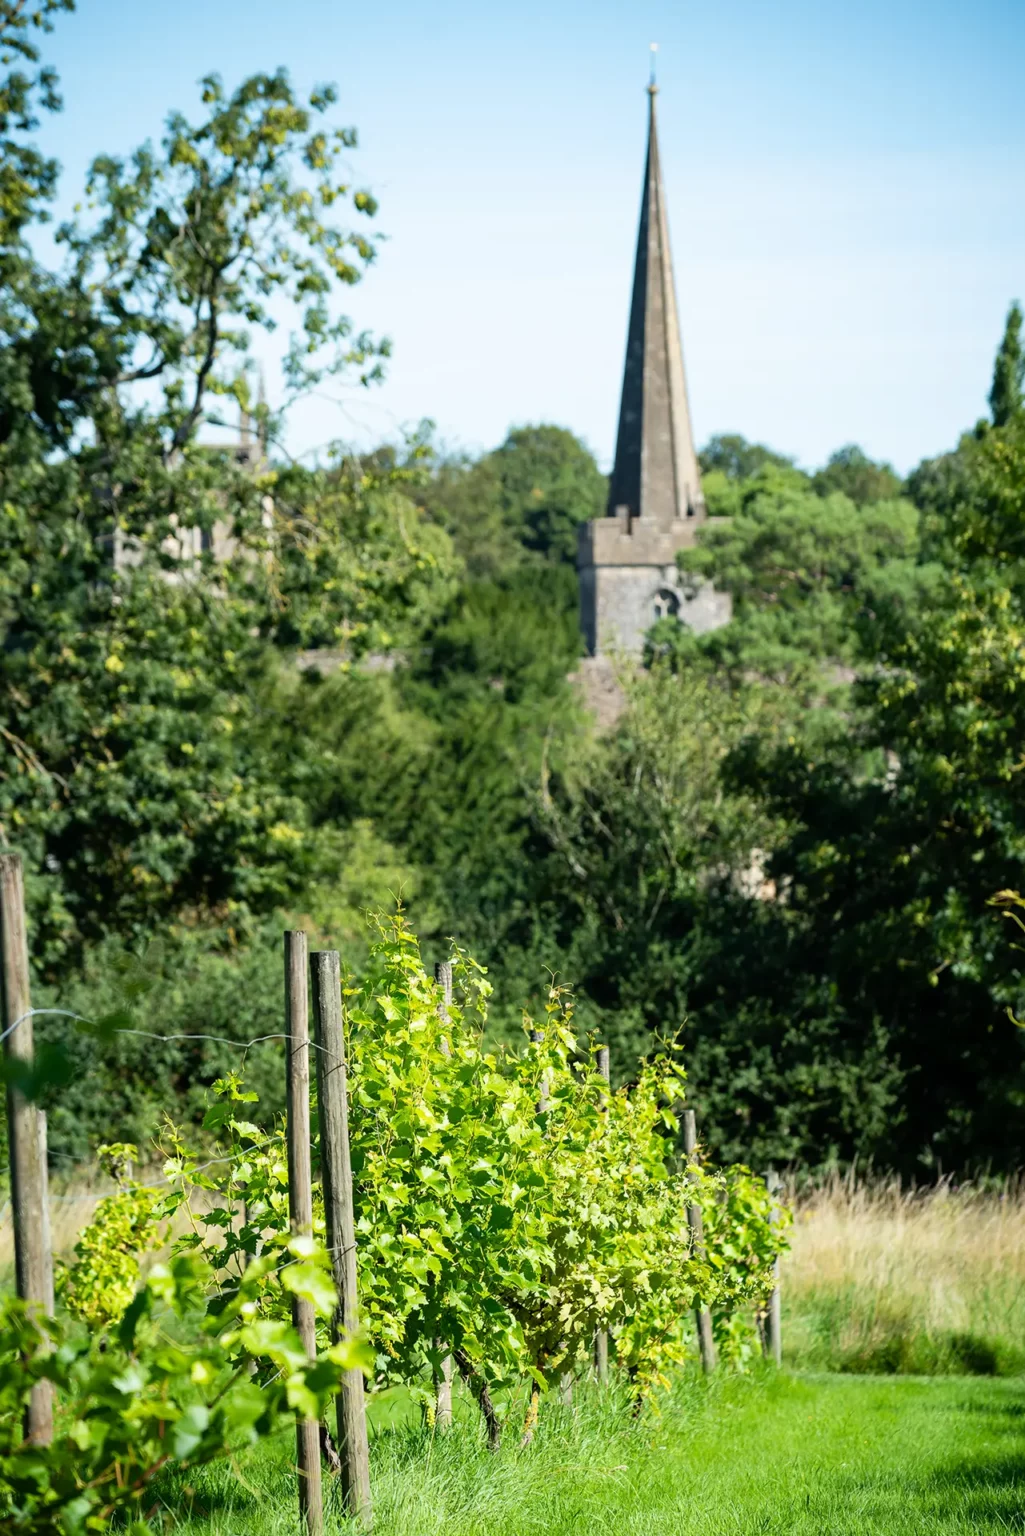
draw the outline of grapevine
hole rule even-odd
[[[570,993],[553,983],[541,1019],[526,1018],[519,1047],[494,1049],[486,1038],[488,979],[468,954],[455,950],[451,1001],[426,970],[415,935],[400,915],[379,919],[366,974],[343,985],[361,1333],[332,1343],[330,1324],[336,1302],[321,1205],[315,1202],[313,1234],[290,1233],[285,1128],[259,1124],[256,1096],[236,1072],[213,1084],[203,1130],[218,1143],[214,1157],[170,1121],[161,1140],[163,1187],[142,1185],[128,1173],[137,1149],[119,1145],[100,1149],[118,1190],[101,1201],[60,1281],[66,1321],[41,1320],[16,1301],[0,1309],[0,1518],[34,1536],[60,1529],[73,1536],[128,1518],[142,1534],[146,1489],[164,1466],[208,1460],[279,1426],[292,1414],[319,1419],[347,1369],[363,1369],[377,1387],[401,1382],[428,1405],[443,1355],[450,1355],[478,1399],[496,1449],[503,1429],[498,1388],[527,1388],[526,1444],[535,1433],[542,1394],[588,1368],[595,1331],[605,1331],[640,1407],[693,1352],[693,1310],[711,1308],[725,1356],[742,1359],[754,1309],[765,1302],[785,1239],[785,1213],[773,1212],[766,1188],[744,1168],[717,1170],[679,1154],[676,1117],[687,1083],[680,1063],[664,1053],[641,1065],[634,1083],[613,1091],[595,1067],[594,1044],[577,1034]],[[58,1389],[61,1412],[52,1445],[32,1447],[21,1439],[21,1415],[33,1383],[45,1377]],[[292,1299],[310,1301],[318,1321],[316,1358],[309,1359],[289,1321]],[[705,1248],[694,1248],[687,1205],[702,1206]],[[176,1234],[165,1261],[141,1270],[172,1228]]]

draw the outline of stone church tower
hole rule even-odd
[[[645,633],[658,617],[675,616],[699,633],[728,622],[731,598],[706,585],[692,591],[681,582],[675,559],[677,551],[694,544],[696,529],[707,517],[690,420],[656,127],[655,82],[649,86],[649,133],[615,459],[606,517],[580,526],[578,555],[582,628],[591,655],[612,651],[639,656]]]

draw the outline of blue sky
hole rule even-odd
[[[430,416],[447,444],[472,449],[497,444],[511,424],[551,419],[583,435],[606,466],[612,451],[643,160],[648,43],[659,41],[660,131],[691,398],[697,437],[734,429],[815,465],[848,440],[904,469],[947,446],[984,411],[993,356],[1009,300],[1025,296],[1025,116],[1021,104],[1025,9],[1019,0],[861,0],[723,0],[703,6],[654,0],[524,0],[516,7],[381,0],[356,8],[333,1],[178,0],[172,9],[144,0],[81,0],[77,15],[60,21],[46,51],[62,75],[66,111],[45,132],[72,201],[93,152],[123,153],[158,132],[169,107],[198,113],[196,79],[214,69],[231,85],[248,72],[285,65],[301,87],[332,79],[341,87],[340,119],[360,129],[354,175],[380,197],[377,225],[388,237],[373,271],[347,298],[354,320],[394,339],[388,382],[370,393],[349,388],[300,406],[291,424],[291,446],[302,453],[339,436],[365,446]],[[275,358],[264,349],[272,397]]]

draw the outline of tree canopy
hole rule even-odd
[[[421,498],[433,517],[449,532],[471,575],[492,577],[514,565],[544,561],[576,567],[577,526],[605,514],[607,483],[588,448],[568,430],[547,423],[513,428],[500,447],[475,460],[465,457],[440,456],[430,481],[422,487]]]
[[[889,464],[873,461],[854,443],[835,451],[826,466],[815,473],[812,480],[815,490],[823,496],[838,491],[860,506],[893,499],[902,493],[902,481]]]
[[[1005,427],[1022,412],[1025,377],[1025,353],[1021,335],[1023,319],[1021,306],[1016,302],[1011,305],[1007,316],[1004,334],[996,357],[989,400],[994,426]]]
[[[0,299],[0,475],[6,512],[0,527],[0,611],[5,663],[0,679],[0,731],[8,749],[0,784],[0,826],[32,855],[42,953],[53,958],[114,928],[129,936],[186,913],[205,919],[262,911],[284,900],[312,870],[303,803],[269,777],[262,710],[282,646],[334,644],[352,660],[374,645],[408,643],[447,602],[457,564],[448,538],[419,514],[398,475],[378,477],[250,462],[212,446],[202,430],[251,407],[272,439],[276,422],[252,402],[248,327],[270,327],[276,294],[294,302],[295,327],[285,364],[287,385],[297,390],[340,368],[372,377],[382,350],[335,311],[334,292],[356,281],[375,250],[371,238],[337,221],[346,202],[363,219],[377,206],[337,171],[356,141],[352,130],[326,127],[334,92],[318,90],[304,103],[282,73],[254,76],[229,94],[213,76],[202,84],[205,117],[195,125],[172,113],[160,151],[146,145],[127,161],[101,155],[90,170],[86,213],[57,231],[63,266],[46,270],[23,241],[7,248],[8,282]],[[55,107],[54,82],[44,69],[33,86],[14,71],[7,77],[8,131],[17,137],[6,161],[22,178],[10,194],[12,230],[19,235],[53,189],[55,172],[19,136],[32,132],[31,91]],[[8,8],[9,48],[34,57],[20,8]]]
[[[356,132],[333,124],[334,91],[301,96],[283,73],[256,75],[231,88],[208,76],[197,120],[173,112],[160,145],[94,160],[83,212],[56,231],[57,260],[47,267],[32,244],[59,174],[35,144],[36,120],[61,102],[38,45],[70,0],[52,0],[33,13],[0,2],[0,491],[0,838],[26,855],[38,997],[95,1014],[130,1005],[154,1035],[204,1021],[207,1034],[249,1040],[276,1027],[266,936],[286,918],[342,945],[357,970],[367,957],[361,911],[402,901],[433,955],[453,933],[486,961],[495,990],[489,1028],[501,1036],[557,976],[575,986],[577,1019],[611,1043],[616,1077],[630,1081],[655,1042],[682,1047],[706,1142],[725,1157],[823,1164],[859,1155],[914,1173],[983,1163],[1014,1168],[1025,1154],[1022,1038],[1005,1011],[1023,1012],[1021,962],[993,898],[1025,888],[1022,655],[1025,632],[1025,446],[1020,309],[1013,305],[997,357],[989,421],[906,478],[848,445],[815,472],[734,433],[714,437],[701,454],[710,520],[680,562],[685,580],[713,582],[733,597],[733,622],[704,637],[664,619],[650,631],[644,663],[621,677],[626,706],[611,729],[597,730],[578,687],[577,527],[605,510],[607,481],[584,442],[553,423],[519,426],[481,455],[448,455],[423,428],[362,455],[339,443],[309,465],[288,458],[284,414],[332,372],[371,384],[387,362],[388,342],[361,332],[344,302],[376,253],[375,198],[350,178]],[[189,1113],[228,1059],[215,1041],[134,1046],[126,1038],[80,1042],[82,1070],[52,1107],[57,1151],[79,1157],[92,1137],[146,1138],[163,1095]],[[253,339],[276,323],[291,329],[273,412],[257,393]],[[270,1111],[281,1085],[257,1052]],[[244,447],[224,435],[242,417],[256,430]]]

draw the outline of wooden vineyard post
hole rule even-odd
[[[547,1068],[541,1076],[539,1087],[539,1096],[537,1104],[537,1114],[548,1114],[551,1109],[551,1080],[550,1073]],[[535,1028],[530,1028],[528,1036],[530,1042],[536,1044],[542,1043],[544,1039],[543,1033]]]
[[[6,1103],[17,1296],[43,1313],[53,1313],[53,1277],[47,1187],[45,1118],[12,1082],[8,1082]],[[9,1062],[30,1066],[34,1058],[22,860],[19,854],[0,855],[0,970],[2,974],[4,1051]],[[52,1385],[46,1381],[34,1385],[25,1416],[25,1437],[33,1444],[48,1445],[53,1437]]]
[[[711,1314],[707,1309],[695,1307],[695,1318],[702,1368],[705,1374],[713,1373],[716,1365],[716,1355],[713,1337]],[[700,1205],[691,1202],[686,1209],[695,1254],[701,1259],[705,1256],[702,1215]],[[697,1146],[696,1123],[694,1110],[685,1110],[683,1118],[685,1151],[689,1160],[694,1155]]]
[[[327,1235],[338,1302],[333,1322],[333,1338],[355,1333],[359,1325],[353,1183],[349,1142],[347,1076],[341,1004],[340,961],[337,951],[321,951],[311,955],[311,977],[318,1049],[316,1053],[321,1167]],[[357,1517],[364,1528],[370,1528],[372,1517],[368,1443],[363,1372],[358,1368],[345,1371],[337,1404],[337,1423],[343,1498],[346,1512]]]
[[[782,1364],[781,1313],[780,1270],[780,1261],[778,1256],[774,1262],[774,1287],[769,1297],[766,1322],[766,1352],[778,1367]],[[780,1178],[775,1169],[770,1168],[766,1175],[766,1185],[769,1193],[773,1198],[773,1207],[770,1219],[774,1224],[778,1219],[776,1198],[780,1188]]]
[[[453,1362],[451,1354],[445,1353],[434,1377],[435,1397],[435,1427],[439,1430],[446,1430],[452,1425],[452,1398]],[[450,961],[442,961],[435,964],[435,978],[442,990],[441,1015],[447,1022],[453,996],[453,980],[452,965]],[[443,1039],[441,1048],[445,1055],[450,1055],[450,1045]],[[435,1348],[439,1350],[445,1348],[444,1340],[435,1340]]]
[[[37,1143],[40,1174],[40,1185],[42,1220],[42,1230],[41,1239],[44,1258],[43,1267],[43,1290],[42,1303],[47,1316],[53,1316],[55,1311],[55,1296],[52,1257],[52,1234],[48,1176],[48,1140],[46,1111],[37,1108]]]
[[[443,1020],[447,1022],[449,1018],[449,1010],[452,1004],[453,996],[453,971],[451,961],[436,962],[434,969],[435,980],[442,990],[443,1000],[439,1013]],[[446,1041],[442,1046],[443,1054],[450,1055],[450,1048]]]
[[[594,1367],[596,1379],[602,1384],[608,1380],[608,1356],[609,1342],[607,1330],[597,1329],[594,1338]],[[606,1085],[610,1085],[610,1055],[608,1047],[599,1047],[597,1051],[596,1067],[599,1074],[604,1080]]]
[[[539,1095],[537,1103],[537,1111],[538,1115],[551,1113],[551,1070],[546,1068],[541,1077],[539,1084]],[[559,1377],[560,1399],[564,1405],[571,1405],[572,1401],[573,1378],[572,1371],[563,1371]],[[540,1044],[544,1039],[543,1033],[535,1028],[531,1028],[528,1037],[531,1043]],[[525,1444],[529,1442],[525,1435]]]
[[[307,940],[304,931],[289,931],[284,933],[284,948],[287,1090],[287,1141],[290,1229],[293,1235],[312,1233],[313,1223],[310,1122],[309,1025],[307,974]],[[301,1521],[308,1536],[323,1536],[323,1514],[319,1422],[297,1418],[298,1497]],[[292,1297],[292,1320],[309,1359],[316,1358],[315,1314],[310,1302]]]

